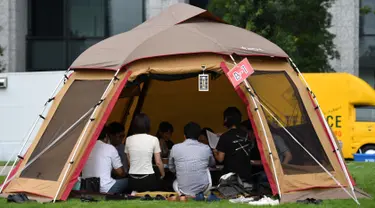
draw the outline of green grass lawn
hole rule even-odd
[[[7,162],[8,161],[0,161],[0,166],[5,166]],[[12,166],[14,161],[10,161],[7,166]],[[17,163],[14,165],[17,165],[18,161]]]
[[[0,161],[0,166],[6,166],[4,165],[8,162],[6,161]],[[10,161],[8,164],[8,166],[11,166],[12,165],[14,161]]]
[[[52,208],[76,208],[80,207],[95,208],[113,208],[136,207],[150,207],[154,208],[171,207],[180,207],[184,208],[193,207],[208,207],[212,208],[227,207],[251,207],[246,204],[232,204],[225,200],[218,202],[209,203],[205,202],[198,202],[190,201],[186,203],[177,202],[155,201],[147,202],[138,200],[115,202],[109,202],[103,201],[91,203],[83,203],[76,199],[71,199],[65,202],[61,202],[53,204],[46,204],[42,205],[37,203],[21,204],[13,204],[7,203],[5,199],[0,199],[0,208],[23,208],[21,207],[29,208],[37,208],[41,207]],[[373,196],[375,196],[375,177],[374,173],[375,167],[375,163],[361,163],[349,162],[348,166],[351,173],[357,182],[357,186]],[[356,207],[355,201],[347,199],[349,200],[325,200],[322,205],[316,207],[337,207],[343,208]],[[284,204],[276,207],[284,208],[315,207],[317,205],[303,205],[292,203],[288,204]],[[375,199],[360,199],[361,207],[375,207]],[[4,177],[0,177],[0,182],[4,180]],[[262,207],[271,207],[269,206],[259,206]]]

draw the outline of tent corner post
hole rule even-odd
[[[122,68],[119,68],[114,75],[111,80],[107,87],[103,93],[98,104],[94,106],[94,108],[90,116],[90,118],[86,123],[84,128],[82,132],[83,132],[78,139],[78,142],[75,147],[73,151],[73,155],[71,157],[69,161],[68,166],[65,171],[62,179],[57,190],[53,200],[53,203],[55,203],[67,176],[68,173],[71,167],[74,162],[77,152],[81,144],[83,139],[86,135],[88,128],[92,122],[93,121],[92,118],[95,114],[98,108],[103,102],[106,98],[108,92],[111,86],[115,84],[119,79],[117,76],[119,73],[121,69]]]
[[[41,112],[37,117],[29,131],[27,135],[22,141],[23,143],[16,158],[13,163],[10,170],[5,179],[1,187],[0,188],[0,193],[2,193],[4,188],[6,184],[10,182],[11,181],[6,181],[8,180],[11,173],[14,168],[15,164],[19,161],[20,156],[22,153],[26,145],[30,138],[36,127],[36,126],[41,118],[41,116],[45,111],[48,105],[48,103],[52,102],[54,99],[51,100],[52,96],[53,97],[60,86],[64,81],[67,73],[69,73],[70,69],[69,67],[64,73],[64,75],[60,80],[48,99],[48,100],[44,105]],[[3,171],[10,161],[11,160],[9,160],[6,165],[1,171],[1,174]],[[13,154],[11,157],[13,157],[14,153]]]
[[[354,198],[356,203],[360,204],[355,193],[354,186],[351,180],[342,156],[340,152],[341,151],[334,151],[338,159],[342,169],[348,182],[352,192]],[[298,74],[301,78],[308,90],[313,96],[312,97],[314,102],[316,106],[320,106],[316,96],[315,95],[311,89],[309,85],[303,75],[298,68],[292,59],[289,57],[288,59],[292,66],[297,72]],[[315,110],[319,110],[319,115],[321,116],[323,124],[326,129],[328,133],[328,136],[333,145],[334,149],[337,150],[338,146],[335,139],[334,138],[331,128],[330,128],[320,107]]]
[[[275,163],[273,159],[273,156],[271,148],[269,142],[268,137],[266,133],[265,127],[260,114],[259,110],[255,111],[257,112],[258,118],[261,124],[262,130],[264,134],[265,139],[266,137],[267,148],[270,154],[269,154],[272,165],[273,170],[278,192],[280,198],[281,200],[282,195],[279,180],[277,174]],[[251,93],[250,84],[246,79],[243,81],[245,85],[248,92],[249,93],[255,108],[257,109],[258,107],[257,103],[256,103],[252,93]]]

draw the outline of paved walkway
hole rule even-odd
[[[2,172],[0,176],[5,176],[9,173],[11,166],[7,166],[5,170]],[[3,169],[3,166],[0,166],[0,173]]]

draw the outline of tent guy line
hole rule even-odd
[[[68,167],[65,172],[62,180],[60,183],[59,187],[53,200],[53,202],[55,202],[61,189],[63,184],[70,169],[74,161],[75,157],[85,135],[86,135],[89,125],[92,123],[93,119],[92,117],[96,115],[95,114],[97,110],[99,105],[106,99],[109,89],[111,86],[116,84],[119,79],[118,77],[117,77],[119,73],[121,68],[119,68],[114,75],[103,94],[98,104],[94,106],[94,108],[89,120],[86,124],[83,131],[83,134],[81,134],[78,140],[78,144],[76,145],[72,156],[70,160],[69,161]]]
[[[311,158],[335,181],[338,184],[359,206],[360,204],[355,194],[353,186],[351,186],[350,187],[353,194],[352,196],[344,187],[326,168],[303,146],[285,127],[265,105],[260,102],[260,101],[251,90],[251,86],[247,79],[244,79],[243,82],[253,101],[255,100],[262,108],[266,110],[266,111],[283,129]],[[269,147],[269,156],[272,162],[272,165],[274,169],[274,173],[276,173],[276,169],[274,165],[273,157],[273,153]],[[269,145],[268,136],[266,135],[264,125],[261,118],[259,117],[261,122],[262,128],[266,138],[267,146],[269,146]],[[278,188],[278,191],[281,198],[281,193],[277,176],[277,174],[274,174]],[[237,65],[237,63],[232,55],[230,55],[230,57],[235,65]],[[259,112],[258,107],[256,103],[254,103],[257,114],[259,114]],[[297,73],[302,76],[298,69]],[[351,182],[349,178],[348,181],[350,185],[351,185]],[[338,156],[341,158],[341,155]],[[291,59],[290,59],[292,63],[293,63]],[[312,92],[311,90],[308,92]],[[308,85],[307,88],[309,89]]]
[[[352,196],[337,179],[320,163],[304,146],[292,135],[278,119],[271,113],[269,109],[260,102],[257,98],[252,96],[255,100],[257,102],[262,106],[271,117],[282,127],[284,131],[288,133],[291,138],[310,156],[336,183],[359,205],[361,205],[360,204],[355,195],[354,189],[352,190],[353,194]],[[249,89],[248,89],[249,91],[251,90]],[[349,183],[351,182],[349,181],[348,181]]]
[[[3,184],[1,188],[2,189],[4,189],[2,188],[16,177],[16,176],[27,168],[42,155],[53,146],[67,134],[89,115],[94,109],[94,107],[93,107],[83,115],[74,123],[57,138],[53,140],[54,141],[45,148],[37,155],[28,162],[22,169],[17,171],[10,179],[4,180]],[[8,173],[8,177],[10,175],[11,171]]]
[[[50,97],[49,97],[47,101],[44,105],[41,112],[37,117],[27,135],[21,142],[22,143],[23,141],[23,144],[18,153],[17,156],[14,161],[9,172],[6,177],[3,184],[0,189],[0,194],[1,194],[9,177],[11,173],[14,168],[15,164],[21,159],[23,160],[23,158],[21,155],[26,145],[35,129],[41,117],[40,115],[43,115],[46,109],[47,109],[48,103],[50,103],[55,100],[53,99],[52,99],[62,83],[65,84],[65,80],[70,78],[66,75],[69,73],[70,69],[70,68],[66,70],[63,76],[60,80],[55,88],[52,92]],[[16,153],[16,149],[15,148],[14,152],[7,162],[5,166],[3,168],[1,172],[1,174],[15,155],[14,153]]]
[[[262,130],[266,139],[267,147],[270,155],[273,171],[276,182],[277,187],[279,196],[280,196],[281,199],[281,191],[276,169],[274,161],[272,158],[273,158],[273,154],[269,143],[269,139],[266,133],[265,127],[260,114],[258,110],[256,110],[258,117],[260,121],[261,127],[262,125]],[[244,79],[243,83],[245,83],[246,88],[249,89],[250,89],[250,85],[247,80],[248,79]],[[251,96],[255,109],[258,109],[258,107],[255,101],[254,100],[254,96]],[[230,55],[230,57],[235,65],[237,65],[237,63],[232,55]]]
[[[183,132],[179,129],[187,119],[209,126],[219,132],[224,131],[219,112],[229,106],[237,107],[243,115],[247,114],[256,137],[260,160],[269,183],[270,194],[279,195],[281,203],[294,202],[305,197],[325,199],[352,198],[345,191],[349,191],[350,181],[346,181],[345,167],[338,153],[331,151],[335,143],[327,132],[330,128],[323,122],[308,91],[284,51],[272,42],[254,33],[219,21],[207,11],[187,4],[175,4],[160,14],[140,25],[134,30],[108,38],[92,46],[81,54],[71,65],[72,76],[63,76],[69,79],[56,96],[56,100],[50,101],[51,108],[27,153],[13,169],[2,187],[4,195],[23,192],[40,201],[51,201],[67,200],[95,145],[103,126],[111,122],[123,120],[127,134],[132,133],[131,127],[132,119],[142,111],[152,118],[151,128],[156,128],[158,121],[167,120],[176,125],[175,138],[183,138]],[[244,86],[233,89],[230,76],[219,76],[211,81],[210,92],[202,93],[196,89],[197,72],[201,72],[202,63],[206,64],[208,70],[213,73],[229,75],[227,64],[233,65],[229,57],[236,55],[247,58],[255,68],[254,73],[245,83],[257,95],[251,96]],[[347,189],[344,190],[294,141],[290,137],[255,100],[264,96],[272,103],[277,103],[275,112],[266,102],[262,101],[280,121],[294,115],[296,110],[302,121],[286,127],[316,158]],[[61,134],[60,127],[65,130],[90,109],[86,117],[47,151],[43,150]],[[277,151],[276,142],[284,142],[291,154],[296,156],[284,163]],[[247,48],[263,48],[263,53],[241,49],[245,42]],[[368,198],[367,194],[355,189],[357,198]],[[167,95],[175,101],[160,99],[160,95]],[[290,101],[300,106],[299,110],[291,106]],[[45,151],[36,161],[34,156],[39,155],[41,150]],[[206,36],[220,44],[213,44]],[[195,33],[185,28],[200,31]],[[115,70],[120,76],[114,76]],[[185,102],[188,94],[189,102]],[[137,28],[145,29],[140,32]],[[109,82],[118,83],[113,85]]]
[[[311,89],[309,85],[297,66],[296,65],[291,58],[288,58],[294,68],[298,73],[298,74],[301,78],[306,86],[313,99],[315,103],[318,108],[316,110],[318,109],[323,122],[325,127],[326,128],[329,135],[329,137],[334,147],[335,152],[339,160],[340,164],[349,183],[351,189],[356,199],[357,203],[359,203],[355,194],[354,193],[354,187],[351,180],[342,155],[336,142],[333,135],[332,130],[329,126],[325,118],[324,114],[322,110],[319,106],[320,106],[318,101],[316,97]]]

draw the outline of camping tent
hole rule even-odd
[[[42,125],[34,140],[25,155],[18,155],[20,161],[8,176],[7,180],[1,188],[4,194],[22,192],[51,199],[63,200],[67,199],[102,129],[106,122],[115,121],[123,123],[127,132],[134,115],[139,112],[144,112],[151,117],[153,131],[161,120],[167,120],[175,125],[175,138],[184,138],[181,131],[183,124],[191,120],[210,127],[219,132],[224,130],[222,126],[222,111],[229,106],[236,106],[250,119],[254,130],[263,165],[271,186],[273,194],[280,196],[282,203],[308,197],[321,198],[355,198],[364,196],[354,189],[355,184],[351,179],[331,131],[327,125],[313,95],[300,78],[301,74],[282,49],[264,38],[246,30],[226,24],[206,11],[186,4],[176,4],[130,31],[106,39],[89,48],[78,57],[71,66],[62,80],[63,87],[47,101],[46,106],[51,105],[49,112],[45,115],[43,111],[35,122],[43,121]],[[234,89],[225,75],[238,61],[246,57],[256,71],[242,84]],[[276,134],[283,138],[294,156],[289,164],[280,164],[274,140]],[[199,92],[197,74],[205,73],[210,75],[210,90],[206,92]]]

